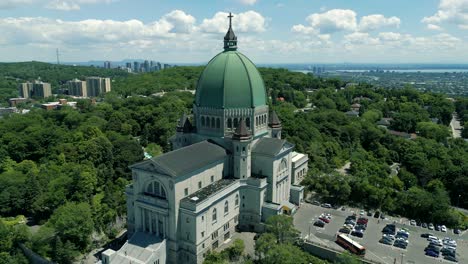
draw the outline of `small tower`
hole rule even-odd
[[[250,144],[252,141],[252,137],[246,126],[244,118],[241,118],[238,126],[235,131],[234,135],[232,136],[233,150],[233,156],[234,178],[243,179],[251,176],[251,153]]]
[[[229,28],[224,38],[224,50],[227,51],[232,50],[236,50],[237,48],[237,38],[232,28],[232,18],[233,16],[230,12],[228,17],[229,19]]]
[[[268,125],[270,129],[270,135],[272,138],[276,138],[281,139],[281,133],[282,127],[281,122],[275,111],[274,110],[269,113],[269,120]]]
[[[193,127],[188,117],[184,114],[179,120],[179,122],[176,129],[176,136],[174,140],[173,141],[173,150],[186,146],[191,144],[190,135],[193,131]]]

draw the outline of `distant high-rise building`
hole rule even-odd
[[[168,64],[164,64],[164,69],[165,69],[172,67]]]
[[[20,83],[18,86],[19,92],[19,96],[23,98],[30,98],[32,89],[33,89],[33,84],[29,82],[25,82],[27,83]]]
[[[126,68],[131,69],[132,69],[132,63],[131,62],[127,62],[126,64]]]
[[[104,68],[109,69],[111,68],[111,62],[109,61],[105,61],[104,64]]]
[[[79,96],[83,97],[87,97],[87,85],[86,81],[83,81],[76,79],[72,80],[67,82],[69,95]]]
[[[149,72],[150,70],[150,65],[148,60],[145,60],[143,66],[143,71],[145,72]]]
[[[135,72],[139,72],[140,70],[140,63],[136,61],[132,64],[134,65],[133,71]]]
[[[44,98],[48,97],[52,95],[50,83],[45,83],[41,81],[34,81],[32,85],[32,88],[31,97],[39,97]]]
[[[50,96],[52,95],[50,83],[45,83],[41,81],[35,81],[32,83],[28,82],[19,84],[19,93],[22,98],[26,98],[37,97],[45,98]]]
[[[93,77],[89,77],[87,78],[86,79],[86,84],[87,96],[89,97],[93,97],[98,96],[104,93],[110,92],[111,91],[111,87],[110,78]]]

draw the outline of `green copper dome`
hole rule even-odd
[[[234,49],[228,49],[220,53],[213,58],[208,64],[201,75],[198,82],[196,92],[196,105],[200,107],[223,108],[251,108],[259,106],[266,105],[266,93],[263,80],[259,72],[253,63],[244,55]]]

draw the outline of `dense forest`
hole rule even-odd
[[[143,159],[143,147],[154,154],[171,149],[168,140],[174,133],[177,120],[183,113],[190,113],[194,96],[188,92],[177,92],[173,90],[193,89],[203,67],[175,67],[163,71],[136,75],[121,74],[110,71],[107,76],[113,76],[113,90],[95,105],[86,100],[78,100],[77,109],[65,107],[59,110],[47,111],[33,107],[28,114],[14,114],[0,118],[0,216],[7,220],[23,214],[40,229],[33,231],[21,224],[11,224],[12,221],[0,221],[0,258],[10,263],[25,263],[26,259],[17,250],[17,243],[22,242],[41,255],[59,263],[69,263],[82,254],[112,239],[125,223],[125,199],[123,191],[130,180],[128,165]],[[450,206],[468,207],[468,143],[462,139],[452,139],[448,125],[455,110],[468,125],[468,100],[460,97],[453,103],[440,94],[423,93],[410,89],[383,89],[364,84],[343,88],[347,84],[335,79],[323,79],[282,69],[260,68],[271,99],[271,107],[277,111],[283,123],[283,136],[295,145],[297,150],[308,154],[310,170],[303,184],[322,199],[340,204],[349,203],[430,222],[466,227],[468,220]],[[42,78],[58,85],[63,80],[90,75],[106,75],[106,72],[93,72],[92,68],[81,71],[81,67],[63,66],[74,70],[67,75],[60,70],[60,76],[44,74]],[[26,67],[24,74],[11,72],[7,75],[23,80],[34,77]],[[346,115],[352,104],[360,102],[359,117]],[[415,140],[393,135],[391,130],[417,134]],[[382,118],[392,118],[388,129],[376,124]],[[351,167],[347,173],[338,173],[337,169],[348,163]],[[161,97],[147,96],[163,90],[172,91]],[[309,111],[301,111],[307,104]]]

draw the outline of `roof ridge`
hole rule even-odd
[[[254,102],[254,97],[252,83],[251,77],[248,69],[245,63],[240,55],[243,55],[241,56],[245,57],[242,53],[238,52],[236,52],[236,54],[239,59],[244,67],[244,69],[247,75],[250,91],[250,97],[251,107],[255,107]]]

